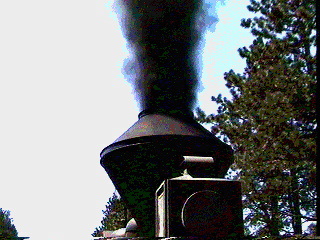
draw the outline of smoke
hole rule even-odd
[[[134,91],[141,110],[153,111],[184,115],[192,113],[196,100],[199,83],[199,74],[197,71],[197,64],[201,63],[199,53],[199,47],[201,44],[204,32],[217,22],[217,18],[209,15],[210,4],[205,4],[200,0],[117,0],[114,5],[119,18],[123,33],[128,43],[131,54],[130,58],[125,60],[123,70],[124,73],[134,85]]]

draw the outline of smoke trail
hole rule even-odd
[[[140,105],[141,110],[164,112],[174,114],[182,114],[191,113],[193,109],[196,99],[196,90],[199,83],[195,64],[196,60],[196,49],[206,28],[208,18],[213,23],[215,19],[210,19],[202,14],[207,14],[203,7],[203,2],[199,0],[119,0],[115,3],[119,6],[118,11],[119,17],[124,34],[131,50],[132,59],[124,64],[124,71],[131,76],[135,93]]]

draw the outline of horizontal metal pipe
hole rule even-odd
[[[184,163],[214,163],[214,159],[211,157],[207,157],[191,156],[183,156],[184,160]]]

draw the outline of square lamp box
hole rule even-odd
[[[239,181],[215,178],[193,178],[189,176],[184,176],[165,180],[156,191],[156,237],[195,237],[213,239],[241,239],[244,234],[242,205],[241,194],[241,185]]]

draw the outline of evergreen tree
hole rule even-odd
[[[128,217],[129,217],[127,208],[125,206],[122,199],[114,192],[112,197],[108,201],[106,206],[106,210],[102,211],[104,215],[104,216],[101,222],[101,226],[97,227],[92,235],[94,237],[99,237],[102,235],[102,231],[112,231],[117,230],[117,229],[126,227],[127,222],[129,221]]]
[[[18,237],[18,233],[14,224],[13,225],[12,220],[10,217],[10,211],[4,210],[1,207],[0,209],[0,240],[5,240],[16,239],[14,238]]]
[[[218,133],[223,136],[225,141],[229,142],[235,150],[235,163],[233,167],[242,181],[243,185],[246,230],[248,234],[254,232],[260,236],[278,236],[282,233],[291,234],[302,234],[302,222],[307,221],[315,221],[315,206],[316,194],[315,181],[316,131],[316,56],[315,52],[316,46],[315,0],[252,0],[247,10],[256,13],[256,17],[242,20],[241,25],[246,28],[250,28],[252,33],[256,38],[250,48],[244,47],[239,50],[240,56],[246,60],[247,66],[242,74],[236,73],[232,70],[225,74],[226,85],[230,90],[233,99],[224,98],[220,95],[211,99],[218,104],[218,113],[207,116],[202,110],[198,109],[198,118],[199,122],[213,123],[213,132]]]

